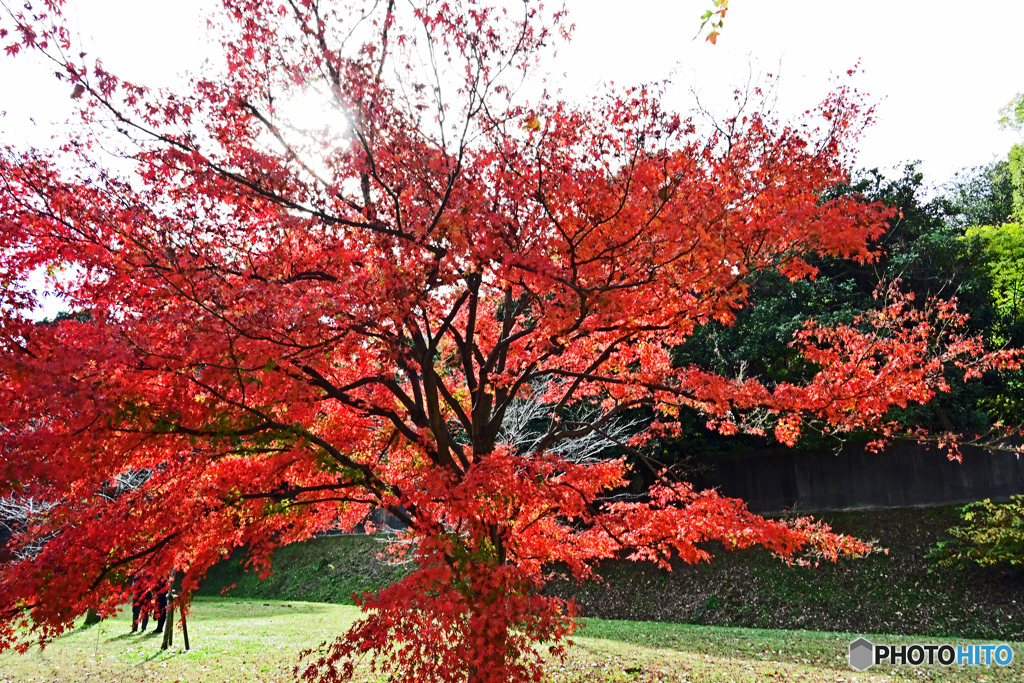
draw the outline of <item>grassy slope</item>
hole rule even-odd
[[[1024,640],[1024,576],[1000,568],[955,570],[935,567],[923,555],[957,519],[953,508],[834,514],[826,517],[838,531],[878,541],[891,552],[807,569],[784,564],[763,551],[719,552],[713,563],[696,566],[678,566],[671,572],[632,562],[608,562],[600,569],[606,583],[555,582],[549,590],[576,599],[587,617],[745,627],[793,629]],[[216,566],[205,585],[205,594],[218,595],[222,586],[238,583],[228,596],[351,603],[351,593],[378,589],[400,576],[400,571],[377,560],[382,546],[369,537],[351,536],[319,539],[283,549],[275,555],[273,576],[262,584],[252,573],[241,575],[237,559]]]
[[[355,607],[297,602],[198,598],[188,624],[193,650],[182,652],[180,630],[175,635],[175,647],[161,652],[157,635],[129,635],[130,611],[91,627],[80,627],[40,652],[38,648],[24,655],[0,653],[0,683],[46,681],[55,683],[93,681],[108,683],[184,681],[195,683],[244,681],[283,682],[293,680],[290,671],[298,659],[297,653],[344,631],[358,615]],[[774,630],[770,631],[670,624],[591,620],[577,638],[566,661],[549,663],[548,682],[609,683],[619,681],[690,683],[704,682],[749,683],[768,680],[819,683],[845,681],[1010,681],[1021,680],[1020,664],[1003,669],[874,668],[860,675],[845,664],[850,634]],[[356,681],[385,681],[362,668]],[[886,643],[909,643],[908,638],[883,638]],[[1024,644],[1016,644],[1015,651],[1024,654]]]
[[[343,604],[353,604],[352,595],[381,589],[403,576],[403,569],[386,563],[380,557],[385,545],[368,536],[330,536],[281,548],[275,553],[272,566],[273,574],[262,582],[257,575],[242,566],[243,553],[238,553],[210,570],[198,595],[219,596],[223,588],[234,585],[225,595],[241,598],[269,598]]]
[[[719,549],[713,563],[696,566],[676,566],[670,573],[648,564],[609,561],[600,570],[607,584],[558,582],[550,590],[577,599],[584,615],[620,619],[637,619],[765,628],[798,628],[837,631],[912,634],[1024,640],[1024,574],[1000,568],[944,569],[925,559],[924,555],[958,518],[954,508],[893,510],[884,512],[831,514],[825,517],[837,531],[868,539],[877,539],[889,554],[877,553],[866,558],[829,563],[808,569],[784,564],[761,549],[733,553]]]

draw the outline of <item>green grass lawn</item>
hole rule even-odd
[[[316,603],[222,598],[197,598],[188,622],[192,651],[183,652],[180,630],[175,632],[175,647],[161,652],[159,636],[130,634],[130,613],[87,628],[79,627],[41,651],[36,649],[26,654],[6,653],[0,655],[0,683],[83,681],[110,683],[133,681],[176,682],[289,681],[299,652],[345,631],[359,613],[356,607]],[[1021,667],[993,668],[965,667],[875,668],[858,675],[845,662],[850,634],[807,631],[766,630],[590,619],[577,637],[566,663],[550,662],[548,679],[553,682],[670,681],[676,683],[782,681],[1024,681]],[[879,636],[876,642],[895,643],[930,642],[926,639]],[[1024,657],[1024,643],[1014,646],[1018,657]],[[361,681],[381,680],[362,676]]]

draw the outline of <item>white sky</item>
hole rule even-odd
[[[733,0],[717,45],[691,40],[699,24],[696,20],[711,0],[626,2],[572,2],[577,27],[574,42],[564,54],[571,59],[575,79],[588,80],[599,74],[619,82],[664,78],[677,62],[681,68],[678,85],[726,94],[746,77],[751,60],[763,71],[781,74],[779,103],[782,110],[801,111],[817,103],[830,88],[830,76],[843,73],[860,60],[863,72],[851,82],[878,104],[878,122],[861,140],[859,166],[891,167],[905,160],[922,159],[925,172],[933,182],[942,183],[959,167],[987,163],[1006,154],[1018,137],[997,127],[998,109],[1024,88],[1024,0],[990,0],[982,4],[936,0]]]
[[[817,104],[832,86],[831,77],[844,72],[860,60],[863,72],[852,81],[878,105],[878,123],[861,140],[859,166],[893,167],[905,160],[920,159],[930,181],[941,184],[959,167],[985,163],[1005,155],[1017,135],[997,129],[997,110],[1024,88],[1024,64],[1019,47],[1024,41],[1024,0],[990,0],[983,5],[925,0],[801,0],[734,0],[717,47],[694,39],[701,14],[712,0],[567,0],[576,35],[550,66],[552,74],[566,74],[566,95],[586,95],[603,79],[624,85],[673,77],[678,107],[688,107],[688,89],[695,87],[724,113],[731,89],[745,81],[750,67],[781,75],[779,109],[796,113]],[[203,0],[178,0],[172,3],[148,0],[68,0],[67,12],[89,54],[102,57],[108,70],[150,84],[169,84],[179,74],[196,68],[208,52],[204,38]],[[18,145],[42,143],[59,128],[52,125],[69,117],[76,105],[66,84],[56,83],[47,70],[26,59],[0,58],[0,109],[8,112],[0,122],[0,140]]]

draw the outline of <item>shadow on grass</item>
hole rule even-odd
[[[87,631],[98,625],[103,622],[96,622],[92,623],[84,623],[76,627],[68,633],[82,633]]]
[[[179,653],[173,649],[163,650],[158,649],[151,654],[137,662],[132,664],[132,668],[139,668],[160,658],[169,659],[177,657]]]
[[[120,635],[111,637],[106,639],[107,642],[117,642],[133,638],[139,635],[138,633],[128,632]]]

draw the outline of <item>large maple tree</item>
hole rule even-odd
[[[272,549],[328,529],[353,529],[374,509],[385,509],[407,526],[399,545],[416,568],[405,580],[361,601],[366,614],[350,633],[304,659],[302,675],[329,680],[347,677],[361,652],[402,680],[517,681],[539,677],[541,641],[558,653],[574,627],[574,605],[539,592],[556,565],[581,578],[602,558],[705,561],[708,540],[733,548],[760,544],[781,555],[862,553],[869,547],[808,519],[770,520],[749,513],[741,502],[679,482],[648,457],[648,442],[673,430],[673,416],[683,406],[702,410],[721,431],[770,430],[789,444],[806,428],[889,431],[888,408],[931,398],[951,369],[970,375],[1018,363],[1015,351],[989,352],[957,331],[962,318],[950,304],[914,305],[896,292],[854,327],[808,328],[794,342],[820,371],[805,385],[768,385],[672,364],[670,350],[708,320],[729,321],[746,300],[745,280],[758,269],[778,269],[793,279],[814,275],[802,257],[811,252],[870,260],[869,241],[884,229],[887,210],[846,197],[823,201],[819,193],[845,178],[848,148],[871,114],[843,87],[797,124],[785,125],[753,106],[707,130],[663,107],[656,88],[613,91],[578,106],[538,92],[529,76],[550,45],[569,33],[564,15],[531,2],[359,2],[225,0],[218,24],[225,59],[182,92],[153,91],[118,78],[73,49],[56,0],[8,9],[0,28],[9,55],[31,50],[52,61],[81,105],[82,126],[54,152],[5,148],[0,159],[0,396],[0,495],[38,501],[39,510],[11,541],[17,557],[0,568],[0,648],[47,642],[90,607],[109,615],[125,600],[127,578],[179,572],[186,595],[213,564],[241,545],[264,572]],[[31,320],[38,302],[26,279],[43,268],[73,315],[46,325]],[[321,98],[325,119],[316,127],[298,125],[288,112]],[[648,468],[655,483],[643,495],[621,496],[636,467]]]

